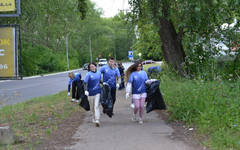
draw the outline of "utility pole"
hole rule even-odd
[[[90,54],[91,64],[92,62],[92,57],[91,44],[91,33],[89,36],[90,49]]]
[[[93,33],[89,35],[89,39],[90,49],[90,54],[91,64],[92,62],[92,56],[91,43],[91,35],[95,34],[97,32],[93,32]]]
[[[66,35],[66,45],[67,59],[67,70],[69,70],[69,66],[68,55],[68,32]]]

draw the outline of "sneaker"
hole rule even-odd
[[[71,102],[75,102],[75,98],[74,100],[73,98]]]
[[[76,100],[76,103],[79,103],[79,100]]]
[[[135,107],[133,102],[130,106],[132,108],[134,108]]]
[[[137,121],[136,114],[133,114],[132,119],[133,122],[136,122]]]
[[[99,120],[96,120],[95,125],[96,123],[96,127],[99,127],[100,123]]]
[[[140,124],[143,123],[143,119],[141,118],[139,118],[139,122]]]

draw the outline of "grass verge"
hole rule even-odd
[[[10,105],[0,108],[0,123],[9,123],[16,137],[16,142],[12,145],[4,146],[0,144],[0,149],[33,149],[39,145],[44,140],[50,137],[53,132],[58,129],[58,126],[61,121],[65,119],[73,113],[82,109],[75,103],[71,103],[70,97],[66,97],[66,90],[57,94],[44,97],[36,98],[30,100],[25,102],[19,103],[14,105]]]
[[[240,81],[233,83],[226,81],[219,80],[211,81],[206,81],[199,79],[182,79],[176,76],[169,70],[163,66],[161,74],[159,77],[161,81],[160,88],[168,108],[167,112],[170,113],[171,118],[169,119],[183,121],[194,128],[197,132],[199,137],[206,137],[202,144],[214,150],[235,150],[240,149],[240,85]],[[149,67],[154,65],[146,65],[145,70]]]

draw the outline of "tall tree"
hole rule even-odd
[[[183,41],[185,33],[190,34],[196,33],[203,39],[207,37],[212,33],[216,31],[214,30],[223,23],[224,16],[226,19],[226,12],[233,14],[240,11],[235,5],[239,5],[238,0],[205,0],[201,1],[185,0],[129,0],[132,7],[131,14],[133,17],[134,21],[141,21],[143,22],[150,18],[154,23],[158,30],[158,32],[161,42],[161,48],[163,55],[165,61],[176,69],[182,75],[185,73],[184,64],[188,64],[186,61],[186,55],[184,50]],[[229,8],[233,8],[230,11]]]

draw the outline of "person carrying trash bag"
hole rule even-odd
[[[69,76],[68,88],[68,92],[67,96],[70,96],[71,83],[72,85],[72,102],[75,102],[75,98],[77,103],[79,102],[79,96],[77,90],[77,84],[80,83],[81,78],[81,74],[79,73],[77,73],[69,72],[68,76]]]
[[[119,87],[121,83],[121,77],[118,69],[115,65],[115,59],[112,57],[110,57],[108,61],[108,65],[102,66],[104,67],[101,67],[100,71],[103,75],[103,82],[105,82],[110,86],[111,90],[111,95],[113,103],[113,108],[116,100],[116,89],[119,88]],[[117,79],[117,84],[116,81],[116,77]]]
[[[97,65],[93,62],[88,65],[88,72],[85,77],[84,82],[85,95],[88,96],[90,102],[92,106],[92,119],[93,123],[95,123],[97,127],[100,125],[100,100],[101,88],[100,84],[101,78],[101,74],[97,69]]]
[[[134,103],[134,110],[132,118],[132,121],[135,122],[137,121],[137,113],[139,110],[139,117],[138,121],[139,123],[143,123],[143,116],[145,100],[147,96],[146,90],[145,83],[148,79],[147,74],[143,69],[142,71],[142,63],[138,61],[129,67],[126,73],[127,86],[126,89],[126,100],[127,98],[128,100],[131,87],[132,87],[132,95]]]
[[[156,109],[163,110],[163,109],[167,109],[167,108],[165,104],[164,100],[160,91],[159,84],[160,86],[160,81],[156,79],[151,79],[152,80],[148,80],[146,83],[147,98],[146,99],[147,104],[146,107],[146,112],[148,113]]]
[[[103,109],[103,113],[105,114],[105,113],[111,118],[113,115],[113,102],[111,94],[111,87],[105,82],[103,82],[103,86],[102,87],[100,101],[102,105]]]
[[[91,110],[90,109],[90,105],[88,99],[89,98],[85,95],[84,91],[85,93],[84,86],[84,82],[82,79],[79,84],[78,82],[77,89],[77,91],[81,100],[82,101],[78,104],[87,111]]]
[[[160,75],[161,69],[161,67],[159,66],[155,66],[148,68],[147,73],[148,71],[148,76],[149,78],[156,77],[159,75]]]

